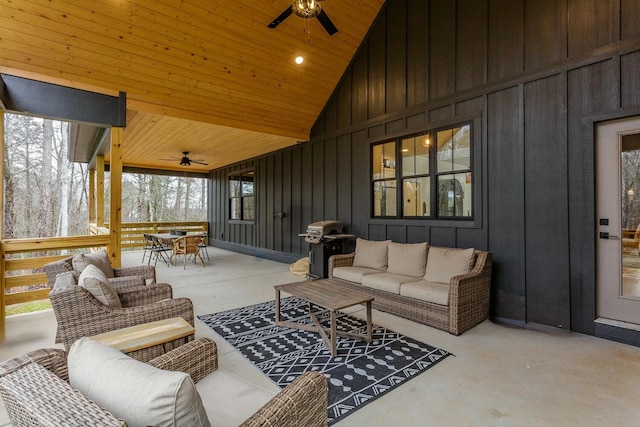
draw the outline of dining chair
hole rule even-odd
[[[148,258],[148,265],[150,264],[151,258],[153,254],[153,248],[154,244],[152,239],[150,235],[145,233],[144,232],[143,236],[145,243],[142,262],[144,263],[148,251],[149,260]]]
[[[169,252],[173,250],[172,246],[164,244],[161,240],[154,236],[150,235],[152,242],[152,248],[151,250],[155,257],[155,265],[157,265],[158,258],[160,259],[169,266],[172,256]]]
[[[199,244],[199,248],[201,255],[206,255],[207,259],[207,261],[211,261],[209,256],[207,247],[208,245],[208,235],[206,231],[204,231],[201,236],[201,240]]]
[[[186,269],[186,263],[188,255],[194,255],[194,264],[199,258],[204,268],[204,260],[200,254],[200,250],[199,245],[201,241],[202,237],[201,235],[187,235],[174,240],[173,250],[173,254],[174,266],[176,265],[176,259],[178,255],[183,255],[183,269]]]

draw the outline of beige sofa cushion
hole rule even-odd
[[[85,288],[99,301],[103,304],[115,308],[122,308],[117,292],[109,283],[107,278],[102,271],[93,265],[89,264],[80,274],[78,281],[78,285]]]
[[[370,268],[362,267],[348,267],[337,267],[333,269],[333,276],[341,279],[362,284],[362,277],[369,274],[373,274],[380,273],[380,270]]]
[[[72,261],[73,268],[81,273],[88,265],[93,265],[97,267],[109,278],[114,278],[114,271],[112,267],[106,250],[102,249],[96,252],[88,254],[77,254],[73,256]]]
[[[391,241],[390,240],[382,241],[373,241],[357,238],[356,243],[355,254],[352,266],[371,268],[381,270],[386,270],[388,253],[388,246]]]
[[[186,373],[163,370],[133,359],[117,350],[89,338],[81,338],[72,345],[68,355],[68,365],[69,379],[71,386],[117,417],[125,420],[130,427],[155,425],[159,426],[202,427],[210,425],[200,397],[190,376]]]
[[[216,370],[197,383],[196,387],[200,396],[209,419],[215,427],[236,427],[256,412],[273,397],[276,393],[257,387],[241,378],[223,370]]]
[[[362,281],[362,285],[379,290],[399,294],[401,285],[411,282],[422,280],[412,276],[408,276],[389,273],[378,273],[376,274],[371,274],[363,276]]]
[[[431,246],[428,251],[426,270],[424,277],[425,281],[440,283],[449,284],[452,277],[460,275],[466,274],[471,270],[475,257],[474,248],[464,249],[436,247]]]
[[[427,249],[428,245],[426,242],[422,243],[407,244],[390,242],[388,248],[388,263],[387,272],[392,273],[423,278],[425,272],[427,257]]]
[[[402,296],[413,298],[446,306],[449,305],[449,297],[450,285],[441,283],[430,282],[425,280],[408,283],[401,285],[400,294]]]

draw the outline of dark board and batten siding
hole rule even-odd
[[[388,0],[313,128],[310,142],[213,172],[211,193],[216,199],[211,220],[213,237],[260,250],[303,256],[309,248],[296,236],[312,221],[335,218],[344,222],[352,233],[367,238],[488,249],[494,254],[491,314],[496,317],[551,326],[593,334],[595,313],[595,219],[593,125],[599,120],[640,114],[640,1],[625,0]],[[371,219],[370,213],[370,145],[375,141],[461,122],[473,119],[475,135],[475,173],[474,221],[457,222]],[[253,224],[230,224],[226,219],[228,173],[248,167],[257,169],[257,221]],[[273,217],[278,210],[287,214],[283,219]]]

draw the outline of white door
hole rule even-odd
[[[596,135],[596,173],[597,225],[597,314],[600,319],[640,325],[640,117],[630,119],[618,120],[604,123],[597,126]]]

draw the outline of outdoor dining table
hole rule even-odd
[[[186,235],[200,235],[203,233],[197,232],[189,232],[185,234],[159,233],[149,234],[156,239],[162,244],[167,246],[171,249],[171,253],[167,260],[167,265],[170,266],[173,258],[173,248],[175,240],[182,237]]]

